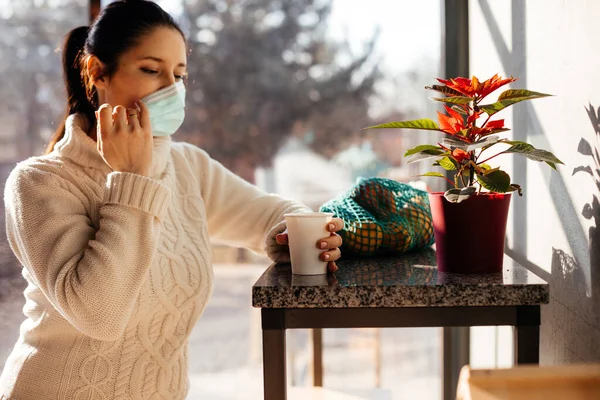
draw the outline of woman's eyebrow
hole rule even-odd
[[[141,60],[146,60],[146,59],[155,61],[161,63],[165,62],[164,61],[163,59],[157,57],[151,56],[145,56],[147,57],[142,57],[138,59]],[[176,66],[181,67],[186,67],[186,64],[184,63],[180,63]]]

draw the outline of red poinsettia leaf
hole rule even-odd
[[[480,116],[483,113],[481,112],[475,112],[469,116],[467,120],[467,125],[471,126]]]
[[[510,77],[505,79],[501,79],[496,73],[493,77],[484,82],[481,89],[478,93],[479,98],[481,99],[485,97],[499,88],[516,80],[516,78]]]
[[[467,96],[472,96],[473,92],[471,89],[471,80],[463,77],[458,77],[458,78],[446,80],[439,78],[437,78],[439,82],[454,90]]]
[[[469,160],[470,158],[470,153],[467,152],[461,149],[454,149],[452,152],[452,157],[460,164],[462,164],[465,160]]]
[[[463,121],[463,118],[461,114],[451,108],[447,106],[444,106],[449,115],[457,121]]]
[[[439,125],[441,130],[447,133],[454,134],[457,132],[455,128],[456,120],[453,118],[442,113],[438,112],[438,117]]]
[[[504,128],[504,119],[500,119],[502,120],[495,120],[487,122],[484,127],[490,129]]]

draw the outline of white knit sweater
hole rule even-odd
[[[19,338],[0,376],[0,398],[24,400],[169,399],[184,399],[187,393],[188,337],[194,325],[200,317],[211,294],[212,276],[210,241],[220,241],[262,251],[268,238],[268,253],[273,259],[286,254],[274,244],[274,234],[285,229],[281,223],[284,213],[306,210],[303,206],[265,193],[234,175],[200,149],[188,144],[172,142],[170,138],[155,138],[151,179],[130,173],[112,172],[96,151],[96,143],[85,134],[85,117],[73,115],[68,118],[65,136],[50,155],[29,159],[17,165],[7,181],[5,192],[7,234],[10,245],[23,266],[23,275],[27,281],[25,315]]]

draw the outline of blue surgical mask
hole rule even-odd
[[[183,122],[185,115],[184,106],[185,108],[185,87],[182,81],[177,82],[157,91],[141,99],[145,104],[149,110],[152,133],[153,136],[169,136],[175,133]]]

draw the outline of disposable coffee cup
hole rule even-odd
[[[286,220],[290,253],[292,274],[297,275],[318,275],[327,273],[327,262],[321,261],[319,257],[323,250],[316,247],[319,240],[328,237],[331,233],[327,230],[327,226],[333,217],[333,213],[315,212],[308,213],[293,213],[284,215]]]

